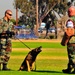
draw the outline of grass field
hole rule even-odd
[[[67,54],[66,47],[61,46],[60,43],[61,42],[31,42],[27,41],[29,42],[23,42],[31,48],[31,49],[35,48],[39,46],[42,46],[42,51],[37,57],[35,67],[36,65],[36,71],[29,72],[25,71],[18,71],[19,68],[25,57],[30,50],[23,45],[22,43],[18,42],[17,43],[16,41],[12,43],[12,48],[13,46],[12,50],[11,57],[8,64],[8,67],[12,69],[12,71],[1,71],[0,74],[3,75],[61,75],[59,74],[64,75],[68,75],[70,74],[66,74],[62,73],[62,69],[66,68],[67,66],[68,59],[67,58]]]

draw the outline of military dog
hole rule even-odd
[[[31,50],[25,58],[23,62],[20,67],[19,71],[32,71],[34,68],[34,63],[38,54],[43,50],[41,50],[42,46],[41,46],[39,47],[38,47],[34,49]]]

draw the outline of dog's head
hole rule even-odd
[[[36,50],[36,52],[41,52],[42,50],[41,51],[42,46],[35,48]]]
[[[39,54],[42,50],[41,51],[42,46],[40,46],[32,50],[32,53],[37,54]]]

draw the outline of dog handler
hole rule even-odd
[[[68,57],[69,61],[67,67],[68,65],[67,69],[63,69],[63,71],[62,69],[63,73],[75,73],[75,7],[73,6],[71,6],[68,10],[68,14],[69,18],[66,24],[66,29],[63,37],[61,43],[61,45],[65,46],[66,44],[67,46]],[[73,70],[72,71],[72,69],[73,69]]]
[[[11,39],[7,34],[6,32],[8,31],[12,31],[13,23],[10,21],[12,17],[12,11],[10,10],[6,10],[5,13],[4,17],[1,19],[0,20],[0,66],[2,64],[3,67],[2,70],[9,70],[11,69],[7,68],[7,65],[10,57],[11,49]]]

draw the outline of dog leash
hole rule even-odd
[[[18,38],[17,38],[21,43],[29,49],[31,50],[29,46],[28,46]]]

